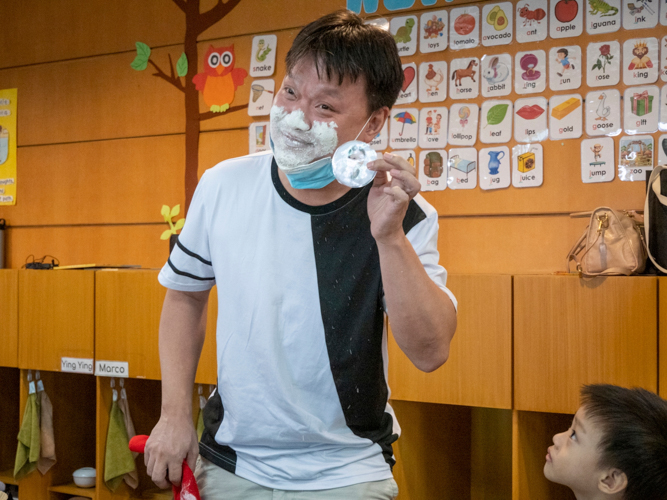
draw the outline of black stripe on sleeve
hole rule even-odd
[[[193,279],[201,281],[211,281],[215,280],[215,277],[199,277],[186,272],[180,270],[175,267],[169,257],[168,262],[169,266],[170,266],[174,273],[183,276]]]
[[[181,240],[177,238],[176,243],[179,248],[186,254],[196,259],[209,266],[212,266],[212,262],[206,260],[197,254],[189,250],[185,247],[184,247],[180,241]]]

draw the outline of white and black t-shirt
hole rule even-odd
[[[266,487],[290,490],[326,489],[391,478],[392,444],[401,432],[388,401],[386,333],[384,326],[383,292],[378,253],[367,213],[367,198],[370,186],[352,190],[328,205],[312,207],[295,200],[282,186],[272,154],[267,152],[226,161],[205,172],[199,183],[176,247],[158,277],[162,286],[181,291],[205,291],[217,283],[218,299],[217,342],[218,388],[204,410],[205,431],[200,444],[200,454],[227,470]],[[456,302],[446,286],[446,271],[438,264],[436,211],[419,196],[411,202],[402,227],[431,279]]]

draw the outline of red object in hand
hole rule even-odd
[[[193,473],[186,461],[184,459],[182,469],[182,477],[181,484],[179,487],[172,485],[172,489],[175,500],[201,500],[199,490]],[[137,435],[130,439],[129,448],[132,452],[144,453],[146,443],[149,437],[146,435]]]

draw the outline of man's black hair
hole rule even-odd
[[[360,77],[364,78],[370,113],[385,106],[392,108],[402,87],[404,77],[401,62],[394,39],[389,33],[376,26],[366,25],[360,17],[348,10],[340,10],[324,16],[304,27],[297,36],[286,57],[286,68],[288,76],[299,61],[311,58],[315,64],[319,77],[324,72],[329,80],[337,76],[340,85],[347,76],[353,83]]]
[[[652,392],[639,388],[629,389],[607,384],[597,384],[584,386],[581,391],[581,404],[585,411],[587,417],[600,426],[603,436],[599,445],[601,467],[617,468],[626,474],[628,482],[623,498],[627,500],[667,500],[667,402]]]

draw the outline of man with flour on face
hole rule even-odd
[[[377,173],[372,183],[357,189],[342,185],[334,178],[331,159],[338,146],[355,139],[368,143],[380,132],[398,95],[404,75],[393,37],[348,11],[338,11],[311,23],[300,32],[286,58],[286,74],[271,111],[272,151],[225,161],[204,173],[197,188],[184,229],[158,280],[168,288],[160,328],[160,353],[162,372],[162,414],[146,446],[147,471],[160,487],[180,483],[183,458],[194,468],[203,499],[393,499],[398,491],[390,470],[394,463],[392,445],[401,431],[388,401],[385,314],[389,317],[396,342],[419,370],[434,371],[446,361],[456,326],[456,301],[445,285],[446,271],[438,264],[436,211],[421,198],[414,167],[398,156],[386,154],[368,166]],[[192,421],[192,389],[204,337],[208,292],[215,283],[218,295],[217,348],[218,384],[204,411],[205,430],[199,444]]]

